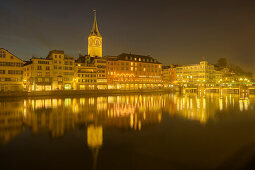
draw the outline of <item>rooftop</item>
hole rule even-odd
[[[161,64],[161,63],[157,61],[157,60],[150,56],[141,55],[133,54],[123,53],[117,56],[108,56],[107,59],[111,61],[123,60],[128,61],[135,61],[147,63],[152,63]]]

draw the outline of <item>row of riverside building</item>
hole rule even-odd
[[[88,37],[88,55],[80,55],[77,58],[66,55],[63,50],[53,50],[44,58],[39,58],[33,57],[28,61],[24,61],[19,58],[4,48],[0,48],[0,91],[40,91],[63,90],[85,90],[122,89],[126,90],[145,89],[171,88],[175,85],[182,86],[212,86],[233,84],[239,80],[250,82],[245,78],[237,78],[227,68],[220,70],[213,65],[204,60],[196,65],[176,66],[178,65],[163,66],[157,59],[147,56],[123,53],[117,56],[102,56],[102,37],[99,32],[95,14],[93,27]]]
[[[93,57],[89,55],[80,55],[75,61],[75,58],[65,55],[63,50],[51,50],[46,58],[37,58],[33,57],[28,61],[23,61],[8,51],[2,48],[0,51],[0,91],[39,91],[62,90],[82,90],[105,89],[122,89],[126,90],[139,89],[147,89],[172,88],[174,85],[179,86],[205,86],[209,87],[223,85],[227,86],[240,83],[240,79],[244,83],[248,84],[251,81],[243,77],[239,77],[226,68],[220,70],[206,61],[201,61],[200,64],[178,66],[176,65],[164,66],[155,59],[149,56],[144,56],[124,53],[117,56]]]
[[[162,64],[152,58],[153,57],[129,54],[121,54],[117,56],[111,56],[101,57],[85,55],[84,56],[80,55],[76,60],[72,57],[65,55],[63,50],[51,50],[46,58],[39,58],[33,57],[28,61],[23,61],[5,49],[1,48],[0,51],[0,73],[1,77],[0,82],[0,91],[39,91],[62,90],[82,90],[105,89],[137,89],[158,88],[162,88]]]

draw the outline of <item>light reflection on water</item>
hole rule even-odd
[[[47,99],[31,99],[12,101],[4,101],[0,102],[0,143],[3,147],[20,134],[24,133],[27,126],[29,130],[34,135],[47,132],[52,139],[63,136],[68,132],[71,132],[81,125],[85,126],[87,130],[86,135],[88,148],[92,149],[97,155],[104,142],[103,139],[105,129],[113,128],[116,129],[123,129],[131,131],[142,131],[144,127],[152,127],[161,124],[164,119],[172,118],[179,119],[190,122],[198,122],[202,125],[206,125],[209,121],[216,122],[222,117],[218,116],[224,114],[229,114],[233,111],[243,113],[241,112],[253,111],[255,103],[255,96],[251,96],[243,98],[238,95],[231,94],[220,96],[217,94],[208,94],[201,96],[194,94],[187,94],[183,95],[175,94],[146,94],[142,95],[133,95],[119,96],[97,97],[72,98],[56,99],[58,98]]]

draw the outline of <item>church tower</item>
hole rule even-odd
[[[93,27],[90,34],[89,33],[88,42],[88,55],[92,57],[98,56],[96,57],[102,57],[102,38],[99,32],[98,26],[97,25],[96,16],[96,12],[94,9],[94,20]]]

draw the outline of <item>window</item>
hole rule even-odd
[[[5,70],[0,70],[0,74],[5,74]]]
[[[6,56],[5,52],[4,51],[0,51],[0,58],[5,58]]]
[[[59,55],[59,58],[61,58],[61,55]]]
[[[42,76],[42,72],[38,72],[37,75],[37,76],[41,77],[39,76]]]
[[[18,67],[22,67],[24,65],[22,63],[10,62],[0,62],[0,66],[11,66],[16,67],[14,66]]]
[[[8,74],[18,74],[19,75],[23,74],[23,71],[17,70],[8,70]]]
[[[48,66],[46,66],[46,70],[50,70],[50,67]]]
[[[38,65],[37,70],[42,70],[42,68],[43,67],[39,66]]]

